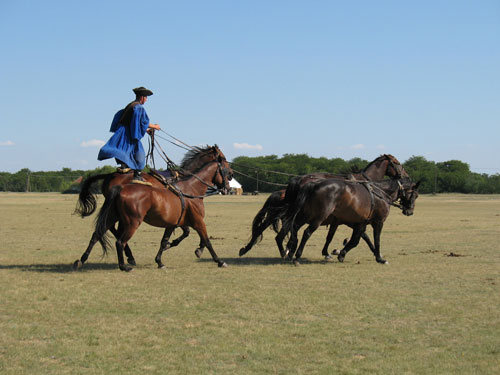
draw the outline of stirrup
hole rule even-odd
[[[117,167],[117,172],[120,173],[124,174],[129,172],[133,169],[129,168],[123,168]]]
[[[152,186],[153,185],[149,182],[142,180],[138,179],[135,179],[131,180],[131,183],[140,184],[148,186]]]

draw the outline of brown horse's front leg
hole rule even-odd
[[[388,264],[388,262],[382,258],[381,254],[380,253],[380,238],[383,225],[383,223],[372,223],[374,238],[374,254],[377,262],[381,264]]]
[[[192,227],[196,230],[200,237],[200,247],[207,247],[215,263],[216,262],[217,263],[219,267],[227,267],[226,263],[220,259],[219,259],[212,246],[207,234],[205,223],[201,219],[196,223]]]
[[[205,247],[204,241],[200,239],[200,242],[199,246],[194,252],[197,258],[201,258],[202,254]]]

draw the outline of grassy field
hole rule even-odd
[[[319,229],[309,241],[300,266],[294,266],[279,259],[272,232],[266,232],[264,240],[243,258],[238,258],[238,251],[248,239],[251,220],[267,196],[215,196],[206,199],[207,227],[217,254],[229,264],[227,269],[219,269],[206,251],[201,261],[193,255],[199,239],[193,234],[180,245],[164,253],[165,270],[157,269],[154,259],[163,230],[143,225],[130,243],[138,265],[132,273],[118,271],[114,251],[104,258],[97,246],[81,272],[72,272],[71,264],[84,252],[92,231],[92,219],[83,220],[72,214],[77,197],[72,195],[26,193],[1,193],[0,201],[0,374],[214,374],[500,374],[500,196],[473,196],[453,195],[421,196],[417,201],[414,217],[406,217],[393,207],[382,234],[382,253],[390,265],[378,265],[365,244],[351,251],[343,263],[323,261],[320,253],[326,234],[326,228]],[[343,238],[349,235],[347,228],[340,228],[331,248],[339,248]]]

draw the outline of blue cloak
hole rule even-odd
[[[130,124],[124,124],[120,123],[124,109],[117,112],[114,117],[111,126],[110,131],[115,133],[100,150],[98,156],[98,160],[105,160],[113,157],[124,163],[129,167],[135,170],[142,170],[145,166],[145,153],[141,141],[147,130],[149,125],[149,119],[145,110],[141,104],[138,104],[133,107],[133,112],[131,117]]]

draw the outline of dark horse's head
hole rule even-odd
[[[387,172],[386,172],[389,177],[394,178],[409,178],[408,174],[397,158],[390,154],[385,154],[378,157],[380,158],[388,161]]]
[[[399,196],[401,208],[404,215],[409,216],[413,215],[414,208],[415,206],[415,202],[418,197],[418,188],[421,182],[414,183],[409,179],[402,179],[400,182],[400,187]]]
[[[189,171],[189,174],[193,173],[204,166],[209,163],[217,163],[217,173],[215,173],[212,182],[221,192],[222,194],[226,194],[230,191],[229,182],[233,176],[233,172],[224,155],[217,145],[212,146],[207,146],[203,148],[199,147],[195,147],[186,154],[183,159],[180,166],[183,171]]]

